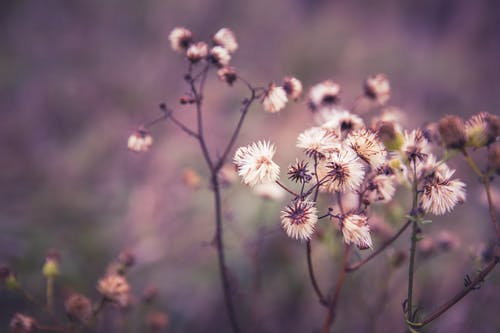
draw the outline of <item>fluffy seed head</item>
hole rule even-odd
[[[193,38],[192,37],[192,32],[189,30],[183,27],[176,27],[171,31],[169,35],[169,39],[171,46],[171,47],[174,51],[181,52],[185,52],[186,50],[192,42]]]
[[[288,101],[287,95],[283,87],[278,86],[272,82],[268,88],[262,100],[264,110],[270,113],[276,113],[282,110],[285,106]]]
[[[186,54],[187,57],[192,63],[196,63],[207,56],[208,52],[208,45],[204,42],[198,42],[193,44],[187,49]]]
[[[322,106],[332,106],[339,102],[340,85],[330,80],[327,80],[315,85],[310,89],[309,94],[309,106],[312,111],[316,111]]]
[[[259,141],[247,146],[238,148],[233,159],[234,163],[243,182],[251,187],[253,187],[258,184],[274,182],[279,178],[279,167],[272,159],[275,153],[276,149],[274,145],[267,141]]]
[[[16,313],[11,320],[9,328],[11,333],[32,333],[36,331],[38,326],[34,318],[24,315],[20,313]]]
[[[130,286],[124,276],[116,274],[111,274],[105,276],[98,281],[97,288],[98,292],[104,297],[108,300],[115,302],[121,305],[125,305],[128,304],[129,297],[130,293]]]
[[[427,178],[424,184],[420,201],[422,208],[427,212],[437,215],[442,215],[452,210],[456,205],[464,202],[466,197],[465,188],[465,184],[458,179],[450,180],[455,170],[449,170],[446,174],[435,173],[432,177]]]
[[[315,226],[318,220],[317,211],[314,202],[303,200],[294,200],[285,209],[281,211],[281,225],[289,237],[299,240],[309,240],[314,232]]]
[[[220,68],[228,65],[231,59],[231,56],[228,50],[220,46],[215,46],[209,50],[209,60],[216,66]]]
[[[366,96],[376,101],[380,104],[385,104],[389,100],[391,91],[389,80],[387,79],[386,75],[382,74],[377,74],[375,75],[369,76],[366,80],[364,84],[364,88]]]
[[[295,164],[290,165],[287,172],[288,178],[294,182],[307,183],[312,179],[312,175],[310,173],[308,169],[308,163],[302,160],[296,160]]]
[[[465,145],[467,141],[467,137],[465,129],[465,125],[463,119],[457,116],[450,115],[442,118],[438,123],[438,130],[442,141],[446,148],[453,149],[462,149]]]
[[[411,132],[405,131],[404,136],[403,143],[401,147],[402,152],[404,157],[409,161],[422,160],[426,158],[429,152],[428,143],[421,130],[417,129],[418,130],[412,130]]]
[[[227,67],[223,67],[217,71],[217,76],[218,74],[219,79],[225,82],[230,86],[232,86],[237,79],[237,74],[235,68],[225,66]]]
[[[472,147],[479,148],[490,144],[495,141],[500,134],[500,118],[485,112],[482,112],[478,114],[473,116],[467,121],[465,125],[465,129],[467,137],[467,144]]]
[[[395,192],[394,177],[382,174],[372,177],[368,183],[367,189],[364,193],[363,198],[364,203],[370,203],[377,202],[386,203],[392,200]]]
[[[145,129],[139,129],[130,135],[127,141],[127,147],[130,151],[137,152],[145,152],[149,150],[153,143],[153,139],[149,132]]]
[[[365,249],[372,248],[372,241],[370,233],[370,229],[367,221],[367,217],[364,215],[353,214],[351,213],[342,217],[340,222],[340,226],[343,236],[345,244],[354,244],[360,249]]]
[[[337,135],[324,129],[320,127],[313,127],[306,130],[299,135],[297,141],[297,147],[303,149],[306,155],[312,158],[325,159],[329,155],[334,152],[339,150],[340,146],[340,142]]]
[[[301,96],[303,91],[303,87],[301,81],[296,78],[292,76],[286,76],[283,80],[283,87],[289,98],[295,101],[297,101],[300,97]]]
[[[213,38],[214,43],[224,48],[231,53],[233,53],[237,50],[238,46],[238,44],[235,35],[231,29],[227,28],[221,28],[221,29],[217,31]]]
[[[64,303],[65,310],[68,317],[71,321],[86,323],[91,319],[92,315],[92,305],[90,300],[82,294],[74,293],[67,298]]]
[[[322,164],[317,173],[322,179],[326,175],[326,182],[320,188],[321,190],[329,192],[345,192],[349,190],[356,190],[362,183],[364,176],[364,167],[357,155],[351,148],[344,147],[338,152],[332,153],[326,160],[324,166]]]
[[[371,130],[365,129],[352,132],[347,136],[345,143],[353,149],[358,155],[362,159],[370,165],[372,169],[377,169],[385,163],[387,153],[384,147],[378,140],[375,132]]]
[[[364,122],[360,117],[345,110],[329,109],[320,110],[322,116],[325,120],[321,127],[336,133],[340,135],[346,133],[353,131],[360,130],[364,127]]]

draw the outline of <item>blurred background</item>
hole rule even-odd
[[[152,129],[155,143],[150,153],[136,154],[126,151],[126,138],[137,126],[159,115],[158,104],[165,101],[188,123],[193,121],[192,110],[178,105],[178,99],[186,90],[182,77],[187,67],[184,59],[169,48],[168,34],[174,26],[190,27],[198,40],[208,40],[221,26],[234,29],[240,46],[231,63],[249,80],[260,87],[293,73],[307,86],[330,78],[342,84],[342,101],[347,107],[361,94],[364,77],[382,71],[390,78],[393,94],[391,104],[401,108],[411,128],[451,113],[468,117],[481,111],[499,113],[500,1],[433,0],[401,1],[252,0],[248,1],[199,0],[143,1],[121,0],[41,1],[5,0],[0,3],[0,197],[0,261],[13,267],[20,281],[38,297],[43,298],[43,278],[40,273],[47,249],[56,247],[62,255],[57,307],[62,308],[62,296],[73,289],[97,300],[96,282],[120,251],[127,248],[135,254],[138,262],[131,271],[130,280],[137,298],[149,284],[160,287],[157,308],[168,312],[170,322],[167,332],[229,332],[218,275],[215,249],[209,245],[213,237],[212,196],[208,188],[207,173],[195,141],[165,122]],[[279,226],[279,211],[287,199],[263,200],[238,182],[224,191],[226,249],[239,316],[248,332],[313,332],[321,326],[325,312],[316,299],[307,276],[305,245],[287,238]],[[468,202],[423,229],[432,240],[444,229],[453,234],[460,245],[443,254],[419,255],[416,294],[423,311],[431,311],[463,286],[463,278],[480,267],[473,257],[492,238],[484,197],[461,161],[452,161],[459,177],[468,183]],[[335,332],[400,332],[404,330],[401,304],[406,292],[406,264],[398,268],[390,263],[394,254],[408,249],[408,235],[377,259],[348,277],[340,302]],[[283,170],[298,154],[294,139],[313,120],[303,103],[291,105],[279,115],[264,114],[260,105],[255,105],[236,145],[245,145],[254,139],[267,138],[278,143],[277,159]],[[430,332],[499,332],[500,274],[496,271],[483,286],[426,329]],[[228,88],[215,77],[209,79],[206,106],[207,131],[213,152],[224,143],[238,117],[237,109],[246,92],[242,87]],[[333,285],[339,270],[339,238],[330,226],[321,227],[322,238],[314,242],[313,255],[320,285],[326,290]],[[113,319],[97,326],[94,332],[145,332],[143,317],[112,309],[104,314]],[[2,288],[0,292],[0,331],[5,331],[14,312],[37,313],[26,301]],[[185,186],[185,170],[195,171],[201,179],[200,186]],[[402,202],[402,213],[410,203]],[[404,222],[395,218],[395,227]]]

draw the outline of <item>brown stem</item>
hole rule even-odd
[[[309,239],[306,244],[307,256],[307,260],[309,276],[314,290],[321,304],[325,306],[328,306],[328,302],[327,300],[322,293],[320,288],[315,277],[314,271],[312,263],[311,252],[311,242]]]
[[[402,235],[402,234],[410,225],[412,221],[408,220],[401,228],[401,229],[388,240],[383,244],[379,248],[364,259],[357,262],[353,264],[351,264],[346,267],[346,271],[349,272],[355,271],[368,262],[372,259],[379,255],[381,253],[390,245]]]
[[[493,269],[499,262],[499,258],[495,257],[476,277],[475,279],[471,281],[469,285],[458,293],[447,302],[445,303],[422,321],[416,325],[420,327],[428,324],[439,317],[457,303],[471,291],[475,289]]]
[[[279,181],[277,179],[276,184],[278,185],[286,191],[296,197],[299,197],[299,195],[287,187]]]
[[[346,267],[350,250],[350,245],[344,243],[344,251],[342,265],[342,269],[336,285],[334,294],[332,299],[330,302],[328,311],[322,329],[322,333],[328,333],[330,330],[330,328],[333,323],[335,319],[336,313],[336,309],[338,302],[341,290],[346,276]]]
[[[491,221],[496,231],[496,234],[499,241],[500,239],[500,227],[497,221],[496,215],[495,208],[492,197],[490,187],[490,181],[488,175],[485,175],[483,180],[484,182],[485,191],[487,196],[488,204],[489,216],[490,214]]]

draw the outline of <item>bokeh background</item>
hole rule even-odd
[[[186,67],[183,58],[169,49],[168,32],[177,25],[188,27],[203,41],[224,25],[235,30],[240,46],[232,62],[247,79],[262,87],[288,73],[298,76],[307,86],[331,77],[342,85],[342,101],[347,107],[361,92],[364,77],[381,71],[389,76],[393,90],[392,104],[402,108],[408,126],[417,126],[451,112],[467,117],[480,111],[498,112],[500,105],[498,90],[500,83],[500,1],[421,0],[417,1],[384,0],[376,1],[277,0],[229,1],[218,0],[148,1],[117,0],[45,1],[3,0],[0,4],[0,197],[0,261],[12,266],[25,286],[43,298],[43,279],[40,272],[46,250],[57,247],[62,256],[62,275],[58,287],[59,298],[72,289],[96,299],[95,283],[121,249],[130,249],[138,258],[129,278],[137,296],[151,283],[161,288],[157,308],[167,311],[170,317],[169,332],[228,332],[214,250],[210,245],[213,234],[212,201],[205,168],[194,140],[164,122],[152,130],[156,143],[148,154],[133,154],[126,151],[126,138],[138,125],[159,115],[157,105],[164,101],[176,109],[183,120],[192,121],[192,110],[177,105],[178,98],[186,89],[182,77]],[[279,211],[287,200],[265,201],[238,183],[224,191],[226,246],[239,315],[248,332],[312,332],[321,326],[325,310],[318,304],[307,277],[304,245],[287,238],[279,227]],[[429,312],[462,286],[464,274],[473,274],[478,265],[472,256],[492,237],[483,197],[461,161],[451,163],[469,186],[467,203],[445,217],[436,218],[423,232],[431,239],[445,229],[461,240],[455,250],[419,259],[416,291],[420,306]],[[406,267],[391,268],[390,257],[399,250],[408,250],[406,236],[392,249],[348,278],[340,303],[335,332],[402,332],[404,328],[401,305],[406,289]],[[427,332],[498,332],[500,328],[499,308],[500,275],[497,271],[482,287],[429,327]],[[268,138],[278,142],[277,160],[283,168],[299,154],[294,146],[296,135],[313,121],[303,104],[296,104],[277,115],[264,114],[259,105],[254,106],[237,144],[243,145],[254,139]],[[213,77],[208,83],[206,114],[210,148],[217,150],[229,134],[245,91],[239,88],[230,89]],[[314,260],[322,288],[332,286],[338,273],[339,238],[326,226],[324,238],[314,244]],[[95,332],[145,332],[141,315],[110,310]],[[37,314],[22,298],[0,288],[0,331],[6,331],[10,317],[15,311]],[[188,168],[201,175],[200,189],[185,186],[182,175]]]

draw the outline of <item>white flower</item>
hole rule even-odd
[[[318,110],[322,106],[330,106],[335,105],[338,101],[338,97],[340,90],[340,85],[330,80],[327,80],[315,85],[310,89],[309,94],[309,104],[310,108],[314,111]]]
[[[373,169],[377,169],[385,163],[387,153],[383,145],[379,141],[373,131],[364,129],[352,132],[347,136],[345,143],[353,149],[358,155],[362,159],[370,165]]]
[[[303,87],[301,81],[294,77],[290,76],[286,76],[283,80],[283,87],[289,98],[295,101],[299,99],[302,93],[303,89]]]
[[[396,189],[394,185],[394,177],[383,174],[374,176],[368,183],[368,186],[365,192],[364,191],[363,201],[370,203],[377,202],[386,203],[392,200]]]
[[[387,75],[381,74],[377,74],[371,76],[366,79],[364,87],[366,96],[375,100],[380,104],[385,104],[389,99],[391,90],[389,81],[386,76]]]
[[[454,170],[447,170],[446,174],[435,173],[432,177],[427,178],[424,184],[420,200],[422,208],[427,212],[437,215],[442,215],[452,210],[456,205],[464,202],[466,197],[465,188],[465,184],[457,179],[451,180],[451,176],[454,174]]]
[[[297,143],[297,147],[303,149],[306,155],[312,158],[314,157],[322,159],[334,152],[339,150],[340,146],[340,142],[337,136],[333,133],[331,133],[319,127],[313,127],[306,130],[298,136]]]
[[[302,200],[295,200],[288,205],[285,209],[281,211],[281,225],[289,237],[299,240],[309,240],[314,231],[318,219],[317,212],[314,202]]]
[[[363,249],[372,248],[373,246],[369,226],[367,222],[367,217],[364,215],[353,214],[351,213],[344,216],[341,220],[340,224],[342,233],[346,244],[355,244],[358,248]]]
[[[228,65],[231,59],[231,56],[227,49],[224,48],[220,46],[216,46],[212,48],[211,48],[209,52],[209,58],[212,62],[212,63],[218,67],[223,67]]]
[[[364,122],[360,117],[345,110],[336,108],[330,109],[324,108],[319,111],[317,119],[319,121],[323,120],[321,127],[334,132],[338,134],[346,133],[364,128]]]
[[[127,141],[127,148],[132,151],[135,152],[145,152],[149,150],[153,143],[153,139],[149,132],[143,129],[140,129],[130,135]]]
[[[187,49],[186,55],[189,60],[193,63],[195,63],[202,59],[206,57],[208,53],[208,47],[206,43],[202,42],[198,42],[193,44]]]
[[[326,182],[319,188],[323,191],[332,192],[345,192],[349,190],[356,190],[362,183],[364,176],[364,167],[357,155],[350,147],[342,147],[340,151],[332,153],[326,160],[324,164],[323,162],[318,169],[318,175],[320,180],[324,178]]]
[[[402,153],[404,158],[410,162],[418,160],[424,160],[429,153],[429,145],[427,140],[424,136],[421,130],[417,129],[410,132],[406,131],[404,133],[404,139],[401,148]]]
[[[272,160],[276,150],[274,145],[267,141],[259,141],[247,146],[238,148],[233,159],[234,162],[237,167],[239,175],[244,183],[252,187],[259,184],[274,182],[279,178],[280,167]]]
[[[265,111],[272,113],[276,113],[284,108],[288,100],[286,93],[283,87],[277,86],[272,82],[266,92],[262,101],[263,105]]]
[[[178,52],[184,52],[188,48],[192,41],[192,33],[188,29],[181,27],[177,27],[173,29],[169,35],[169,39],[172,49]]]
[[[238,46],[235,35],[234,35],[233,31],[228,28],[221,28],[221,29],[217,31],[213,38],[214,43],[224,48],[231,53],[233,53],[237,50]]]

